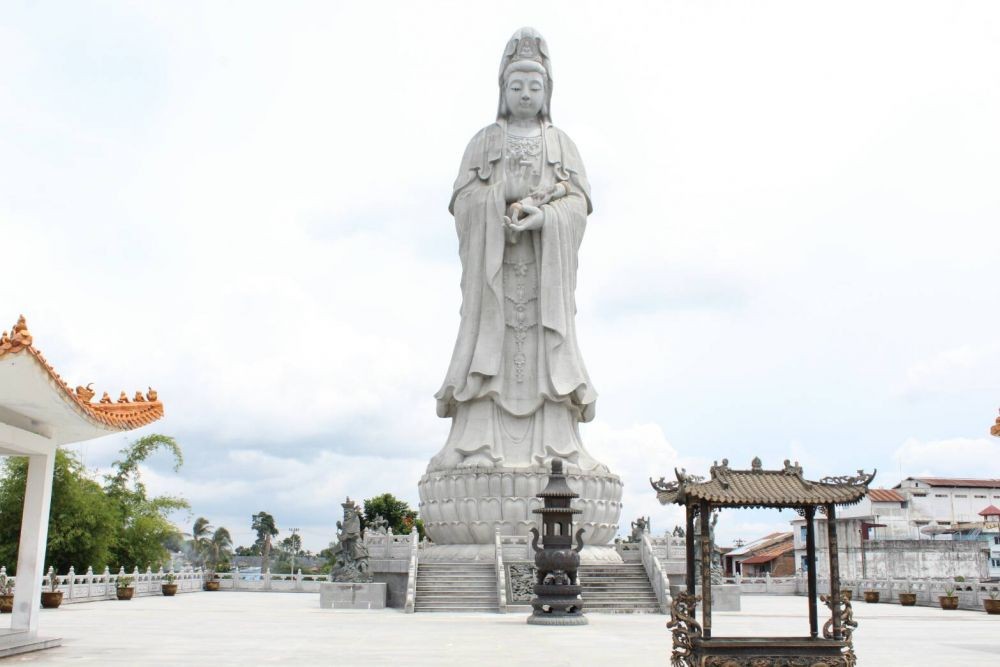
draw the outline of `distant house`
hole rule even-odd
[[[767,574],[774,576],[789,576],[795,573],[793,533],[789,532],[773,533],[736,548],[723,555],[724,570],[726,575],[732,576],[738,574],[747,577],[763,576]]]
[[[970,578],[1000,577],[1000,516],[985,516],[982,512],[1000,504],[1000,479],[908,477],[891,489],[871,489],[868,496],[856,505],[843,508],[837,515],[838,542],[843,552],[841,567],[843,576],[913,578],[962,576]],[[792,521],[798,570],[807,570],[805,535],[805,519],[798,518]],[[824,574],[827,529],[825,517],[817,515],[817,557],[820,576]]]

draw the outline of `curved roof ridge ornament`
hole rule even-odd
[[[819,480],[819,484],[835,484],[857,486],[868,486],[874,478],[878,469],[874,469],[872,473],[868,474],[862,469],[858,469],[856,475],[827,476]]]

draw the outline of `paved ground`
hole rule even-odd
[[[41,612],[42,634],[63,637],[63,647],[6,659],[5,663],[215,666],[276,664],[396,667],[400,665],[536,666],[580,666],[605,665],[629,667],[669,665],[670,638],[663,615],[590,615],[590,626],[550,628],[526,625],[523,614],[406,614],[393,610],[371,612],[319,610],[317,594],[220,592],[77,604]],[[861,666],[984,666],[1000,664],[1000,617],[981,613],[858,602],[855,607],[860,626],[855,641]],[[715,635],[807,635],[805,598],[744,596],[742,612],[715,614]]]

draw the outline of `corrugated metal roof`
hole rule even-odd
[[[972,478],[950,478],[928,477],[915,477],[907,479],[915,480],[934,487],[944,487],[995,488],[1000,489],[1000,479]],[[898,484],[895,488],[901,488]]]
[[[774,560],[784,554],[788,553],[794,549],[794,544],[789,534],[789,539],[775,546],[757,553],[742,561],[743,565],[763,564]]]
[[[872,502],[903,502],[906,500],[904,496],[895,490],[879,488],[880,489],[869,489],[869,497]]]

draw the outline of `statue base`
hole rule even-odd
[[[387,588],[386,583],[363,583],[334,582],[320,584],[320,609],[382,609],[386,608]]]
[[[554,615],[535,615],[533,614],[527,617],[527,624],[537,625],[560,626],[575,626],[588,625],[589,622],[586,616],[578,615],[552,616]]]
[[[532,511],[542,506],[542,500],[536,497],[548,481],[549,469],[544,466],[515,468],[489,467],[454,468],[430,471],[421,478],[418,487],[420,497],[419,510],[427,533],[437,546],[488,545],[492,550],[497,530],[503,535],[528,536],[532,527],[538,527]],[[586,472],[570,467],[566,475],[568,486],[581,497],[573,501],[573,507],[583,511],[574,522],[576,527],[584,529],[583,542],[589,546],[604,546],[613,540],[618,532],[623,484],[618,476],[608,472],[592,471]]]

